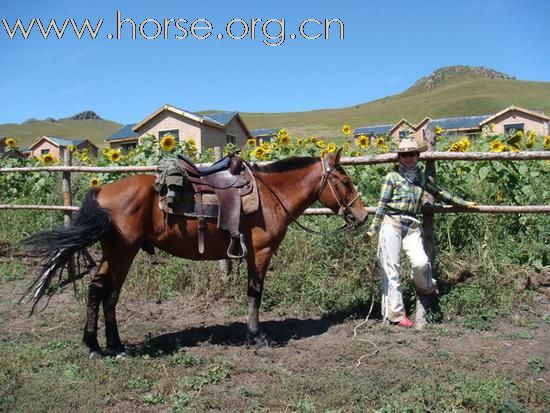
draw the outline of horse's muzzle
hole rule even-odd
[[[356,229],[357,228],[365,223],[368,215],[366,212],[360,217],[358,217],[350,211],[349,210],[344,213],[344,211],[341,211],[345,221],[348,227],[352,229]]]

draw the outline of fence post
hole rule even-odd
[[[71,171],[64,171],[62,174],[62,182],[63,202],[63,206],[71,206],[72,202],[71,185]],[[72,166],[72,153],[66,148],[63,149],[64,166]],[[66,228],[70,225],[72,217],[72,212],[65,209],[64,214],[64,224]]]
[[[424,234],[423,241],[425,250],[431,264],[432,269],[434,270],[436,251],[434,237],[435,231],[434,214],[433,210],[423,213],[423,230]],[[426,128],[425,141],[429,151],[433,151],[435,147],[436,139],[435,131],[433,126]],[[432,160],[427,160],[425,171],[426,178],[433,177],[435,180],[436,174],[436,161]],[[425,193],[425,201],[433,205],[434,199],[431,194]]]
[[[232,264],[231,260],[225,259],[218,261],[219,267],[222,272],[225,276],[224,282],[228,282],[228,277],[232,270]],[[221,147],[217,146],[215,147],[214,148],[214,160],[216,161],[222,158],[222,151]]]

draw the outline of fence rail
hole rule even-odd
[[[537,160],[550,160],[550,151],[512,152],[501,153],[487,152],[446,152],[434,151],[421,153],[420,160],[431,161],[512,161]],[[49,167],[34,167],[0,168],[0,173],[58,172],[67,176],[73,173],[124,173],[128,172],[151,173],[158,171],[158,166],[136,166],[98,167],[76,166],[51,166]],[[425,208],[423,212],[430,213],[496,213],[500,214],[523,213],[550,213],[550,205],[513,206],[493,205],[481,205],[468,209],[452,206],[437,206]],[[397,153],[355,157],[345,157],[341,159],[341,164],[350,166],[380,164],[397,161]],[[0,210],[15,209],[73,211],[77,211],[79,207],[70,205],[58,206],[0,204]],[[305,215],[333,215],[332,211],[327,208],[310,208],[305,211]],[[366,210],[370,213],[374,213],[376,207],[367,207]],[[208,164],[197,164],[202,167]],[[269,162],[261,162],[258,164],[264,164]]]

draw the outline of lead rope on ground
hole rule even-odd
[[[367,324],[373,308],[374,302],[374,292],[371,296],[371,304],[368,313],[366,317],[362,322],[355,326],[353,333],[353,340],[355,340],[358,334],[357,330],[364,325]],[[372,345],[376,349],[372,352],[364,355],[358,358],[357,362],[355,366],[356,368],[360,366],[361,363],[364,358],[372,356],[379,352],[377,345],[370,340],[358,338],[357,341],[366,342]]]

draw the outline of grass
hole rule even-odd
[[[402,93],[372,101],[342,108],[331,108],[301,112],[273,113],[240,113],[249,129],[270,128],[286,128],[293,138],[315,135],[338,141],[344,140],[339,128],[344,122],[354,127],[379,124],[394,124],[404,117],[412,122],[418,122],[427,116],[433,119],[448,117],[493,114],[513,104],[534,110],[550,113],[550,82],[539,82],[516,80],[500,80],[481,78],[474,74],[463,73],[448,77],[439,87],[429,90],[416,84]],[[58,122],[40,121],[21,125],[11,124],[0,125],[0,135],[17,137],[22,145],[29,144],[38,136],[49,135],[67,137],[85,137],[102,146],[105,138],[115,132],[122,125],[106,120],[62,120]]]
[[[87,138],[98,145],[103,146],[105,138],[117,131],[122,125],[113,121],[105,120],[79,120],[63,119],[56,122],[41,121],[19,124],[4,124],[0,125],[0,136],[9,136],[17,138],[19,147],[31,144],[38,137],[45,136],[55,136],[67,138]]]

